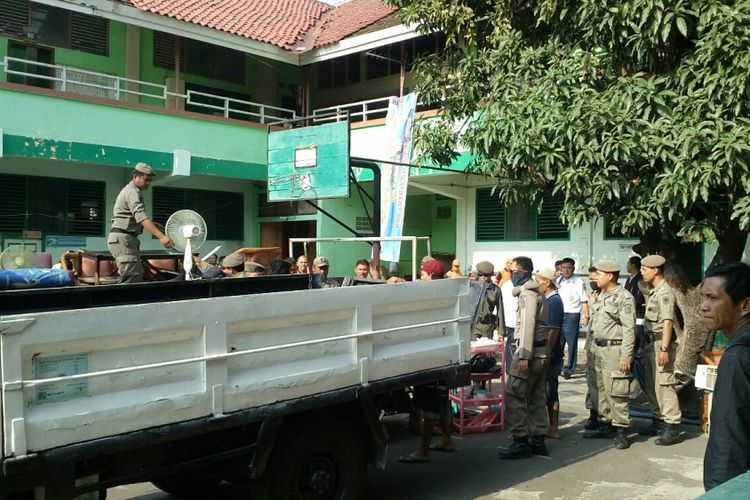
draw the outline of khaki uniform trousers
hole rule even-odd
[[[592,346],[587,353],[586,372],[585,372],[587,387],[587,392],[585,400],[585,408],[598,412],[599,404],[599,392],[596,369],[596,355],[595,346]]]
[[[591,347],[595,352],[596,373],[598,388],[598,411],[605,421],[610,421],[614,427],[627,427],[629,423],[629,412],[628,408],[630,391],[630,378],[628,374],[622,374],[619,369],[620,346],[599,346],[595,345]]]
[[[644,359],[646,366],[646,385],[645,389],[652,411],[653,418],[661,420],[668,424],[674,425],[681,423],[681,412],[678,398],[675,387],[677,382],[674,372],[674,362],[677,350],[677,343],[671,342],[668,350],[669,360],[668,364],[662,367],[658,366],[657,356],[663,341],[657,340],[646,345],[644,349]]]
[[[121,283],[133,283],[143,281],[143,270],[139,252],[140,242],[136,236],[122,233],[110,233],[107,240],[109,251],[116,260],[121,278]]]
[[[507,414],[506,423],[509,432],[513,438],[522,438],[530,436],[543,436],[549,427],[549,422],[546,404],[546,366],[543,358],[535,358],[529,361],[529,371],[524,375],[517,374],[517,370],[511,370],[518,375],[510,374],[506,389],[506,400]],[[518,361],[517,352],[513,360],[513,368],[517,367]]]

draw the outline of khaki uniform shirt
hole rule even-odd
[[[548,323],[549,314],[547,301],[543,294],[538,290],[539,283],[531,279],[522,286],[513,289],[513,295],[517,296],[516,324],[514,337],[518,342],[517,351],[520,359],[544,358],[548,357],[549,353],[546,341],[549,330]],[[546,344],[540,346],[533,345],[544,341]]]
[[[663,324],[664,320],[672,320],[675,324],[673,330],[677,336],[677,330],[675,318],[675,308],[676,300],[674,292],[671,286],[664,280],[663,280],[652,289],[646,300],[646,308],[644,318],[644,328],[645,332],[655,334],[661,334],[663,330]]]
[[[612,290],[600,292],[597,301],[597,313],[594,318],[593,329],[595,339],[608,340],[621,340],[619,362],[631,363],[635,342],[635,325],[636,317],[634,296],[620,285]]]
[[[598,306],[598,297],[601,292],[589,294],[589,319],[588,328],[586,334],[584,350],[589,351],[593,343],[594,335],[593,324],[594,326],[595,317]]]
[[[502,297],[499,288],[492,283],[488,283],[484,300],[480,306],[478,314],[477,322],[474,327],[474,334],[481,334],[493,331],[496,327],[500,333],[505,331],[505,324],[503,316],[503,310]]]
[[[149,218],[145,212],[145,207],[142,193],[131,181],[121,190],[116,199],[113,210],[112,227],[127,231],[134,234],[141,234],[143,229],[140,223]]]

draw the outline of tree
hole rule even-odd
[[[448,164],[462,147],[471,151],[475,159],[469,168],[497,178],[496,192],[507,205],[530,199],[540,204],[546,192],[564,196],[562,218],[573,226],[603,216],[624,234],[640,237],[639,254],[660,253],[670,260],[670,279],[682,291],[680,299],[688,330],[693,330],[687,359],[706,339],[698,317],[696,291],[691,289],[678,257],[682,241],[719,243],[712,263],[740,260],[750,228],[750,85],[750,0],[627,0],[385,0],[399,7],[403,22],[416,23],[423,32],[440,31],[446,35],[446,48],[415,63],[414,72],[422,101],[434,102],[441,108],[441,119],[424,121],[415,134],[417,147],[432,160]],[[456,135],[456,123],[464,124]]]

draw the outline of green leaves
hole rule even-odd
[[[444,29],[450,44],[441,54],[423,60],[414,67],[420,95],[441,108],[442,116],[416,131],[417,143],[423,154],[445,164],[463,147],[476,156],[471,168],[497,178],[499,193],[509,202],[551,191],[564,195],[563,217],[573,224],[605,215],[628,234],[643,234],[655,228],[694,241],[713,241],[734,217],[744,229],[750,229],[750,19],[750,0],[725,3],[719,0],[619,0],[542,0],[532,3],[503,0],[397,0],[405,20],[420,23],[423,29]]]

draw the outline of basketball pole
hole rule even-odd
[[[369,161],[358,159],[350,159],[350,167],[368,169],[373,172],[373,212],[371,224],[374,237],[381,237],[381,218],[380,214],[381,206],[381,174],[379,165],[373,161]],[[372,247],[372,261],[371,270],[374,279],[381,279],[380,272],[380,255],[381,245],[380,241],[374,241]]]

